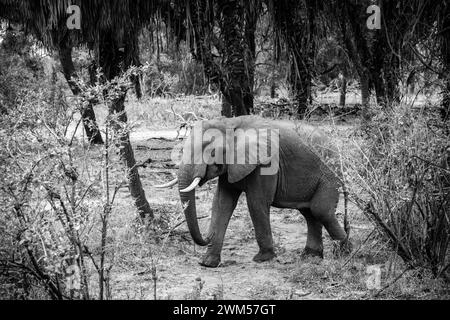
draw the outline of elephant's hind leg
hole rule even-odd
[[[304,208],[300,210],[300,211],[305,218],[307,225],[307,239],[305,248],[302,255],[312,256],[316,256],[322,258],[323,258],[323,252],[322,229],[322,223],[318,220],[312,216],[311,210],[308,208]]]
[[[321,222],[333,240],[344,240],[346,237],[346,233],[339,223],[336,217],[335,212],[339,197],[338,189],[333,186],[325,184],[321,184],[318,188],[314,196],[311,201],[310,207],[311,211],[313,217]]]

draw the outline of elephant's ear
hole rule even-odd
[[[256,169],[259,165],[268,165],[276,158],[276,165],[278,168],[278,132],[276,132],[267,128],[261,129],[247,128],[246,130],[239,128],[234,130],[234,135],[227,135],[227,150],[228,180],[231,184],[240,181]]]

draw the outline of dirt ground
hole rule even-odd
[[[272,208],[271,213],[272,230],[277,254],[277,258],[270,262],[256,263],[251,260],[258,250],[244,195],[242,196],[228,227],[222,253],[222,264],[214,269],[202,267],[197,263],[206,249],[193,244],[185,225],[176,187],[169,189],[158,189],[151,186],[173,179],[177,173],[170,160],[170,151],[176,143],[168,140],[176,137],[176,130],[164,130],[152,131],[139,127],[131,136],[137,160],[148,164],[146,168],[141,168],[140,172],[148,199],[155,212],[158,227],[142,228],[136,220],[128,190],[124,188],[120,193],[111,225],[116,248],[112,278],[112,290],[114,299],[316,299],[349,299],[374,298],[381,289],[370,289],[367,284],[368,279],[367,266],[379,266],[382,271],[382,286],[386,285],[402,271],[401,262],[385,248],[372,243],[373,235],[371,226],[354,207],[350,207],[354,251],[351,256],[340,257],[333,253],[333,243],[324,230],[325,259],[304,258],[300,255],[306,243],[306,224],[299,211]],[[442,291],[436,292],[432,283],[418,284],[406,275],[378,294],[382,298],[396,297],[411,298],[442,297]],[[216,181],[212,181],[197,190],[197,206],[201,230],[205,235],[209,222],[210,208]],[[343,206],[342,198],[337,209],[339,219],[342,221]]]

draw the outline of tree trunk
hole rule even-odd
[[[189,2],[189,20],[192,26],[192,35],[187,39],[190,46],[191,53],[195,60],[203,64],[204,68],[204,73],[208,80],[219,88],[222,94],[223,102],[225,99],[224,95],[223,73],[221,68],[218,63],[214,59],[214,57],[211,51],[212,34],[213,32],[212,23],[209,19],[208,11],[207,9],[208,5],[206,0],[199,0],[195,1]],[[223,48],[218,48],[221,53]],[[191,37],[195,40],[190,40]]]
[[[367,111],[369,92],[370,89],[375,89],[377,103],[383,106],[393,103],[399,102],[400,94],[398,87],[399,63],[398,57],[403,38],[400,32],[401,28],[392,26],[398,22],[399,8],[395,1],[381,1],[382,16],[384,23],[387,27],[380,30],[368,30],[365,26],[365,22],[367,18],[365,11],[366,7],[362,1],[339,1],[330,6],[334,16],[338,21],[344,46],[350,58],[354,63],[361,81],[363,116],[370,117]],[[391,39],[387,39],[387,33],[386,29],[391,31],[390,35]]]
[[[225,98],[232,106],[234,116],[248,115],[253,107],[252,80],[253,70],[253,63],[249,65],[252,56],[248,41],[252,31],[253,43],[254,41],[254,29],[246,34],[245,13],[245,9],[240,0],[218,0],[218,8],[221,18],[219,23],[221,30],[221,34],[224,45],[223,69],[224,69],[222,91]]]
[[[383,46],[383,42],[380,35],[376,34],[371,41],[369,48],[371,52],[371,58],[368,64],[369,73],[372,81],[375,92],[377,104],[384,107],[387,103],[387,99],[384,80],[383,74],[383,70],[385,65],[384,60],[386,52]]]
[[[254,101],[255,73],[256,47],[256,43],[255,34],[257,26],[258,17],[260,8],[248,1],[245,2],[245,16],[244,14],[245,22],[245,41],[248,46],[248,50],[245,51],[246,57],[246,68],[249,85],[249,90],[244,98],[245,104],[248,110],[249,114],[253,113]]]
[[[294,94],[294,98],[297,105],[297,114],[300,119],[304,118],[306,114],[308,107],[308,102],[310,95],[310,90],[311,80],[306,69],[304,62],[301,56],[297,56],[292,58],[290,74],[290,81],[292,89]]]
[[[339,76],[339,80],[340,86],[339,91],[340,89],[340,95],[339,106],[344,107],[345,107],[346,101],[347,82],[347,79],[344,73],[340,73]]]
[[[195,41],[191,42],[191,51],[195,59],[203,64],[205,74],[210,81],[218,86],[223,96],[223,107],[222,114],[226,116],[237,116],[251,114],[253,107],[254,58],[255,54],[254,36],[256,20],[252,20],[253,12],[248,10],[254,10],[248,2],[219,0],[217,4],[217,16],[219,17],[220,41],[213,30],[214,23],[211,19],[211,7],[207,0],[190,1],[189,10],[189,16]],[[212,52],[213,42],[221,56],[221,63],[216,61]],[[231,104],[231,113],[228,109]]]
[[[369,104],[370,100],[369,81],[369,77],[366,75],[364,75],[360,77],[360,79],[361,85],[360,83],[361,89],[361,103],[363,107],[367,107]]]
[[[270,86],[270,96],[272,99],[276,97],[276,86],[273,76],[272,77],[272,78]]]
[[[386,90],[386,95],[387,99],[390,104],[396,104],[400,103],[400,90],[398,85],[400,72],[399,67],[400,63],[398,57],[391,53],[390,58],[385,64],[384,69],[384,74]]]
[[[136,75],[137,76],[132,76],[132,80],[134,84],[135,92],[137,99],[141,99],[143,94],[142,92],[141,81],[140,77]]]
[[[81,90],[75,80],[77,77],[72,59],[72,47],[64,45],[59,46],[59,56],[63,72],[67,82],[71,90],[74,95],[78,95],[81,91]],[[103,144],[103,140],[100,132],[97,125],[96,118],[92,103],[90,101],[88,105],[81,110],[81,115],[84,127],[88,140],[92,144]]]
[[[147,216],[153,220],[153,212],[146,198],[145,193],[140,178],[128,132],[122,129],[127,124],[127,117],[124,104],[126,92],[124,92],[109,104],[109,114],[112,115],[112,128],[118,138],[118,145],[120,157],[128,170],[127,176],[130,192],[140,216],[143,218]],[[120,46],[111,31],[102,31],[100,35],[99,48],[99,64],[107,80],[110,80],[119,75],[127,68],[134,64],[136,55],[138,51],[136,33],[130,32],[125,40],[125,44]]]
[[[392,104],[399,103],[400,99],[400,92],[398,86],[398,76],[399,70],[398,65],[398,61],[397,57],[394,57],[392,53],[382,52],[384,53],[379,52],[374,54],[377,56],[381,55],[384,57],[383,61],[377,61],[371,66],[371,70],[372,81],[374,85],[377,101],[378,104],[384,107],[386,107]]]
[[[340,33],[342,37],[343,47],[354,64],[359,77],[360,83],[361,97],[362,117],[364,122],[370,121],[370,113],[369,108],[371,84],[370,83],[370,71],[368,65],[371,58],[365,35],[364,34],[365,30],[359,20],[352,18],[352,14],[356,12],[364,12],[360,4],[343,1],[341,2],[336,2],[337,6],[333,6],[334,17],[339,21]]]
[[[297,112],[299,119],[305,116],[311,96],[311,88],[313,64],[315,53],[314,35],[317,6],[317,2],[313,0],[300,1],[296,0],[288,1],[274,1],[274,11],[275,19],[278,24],[277,29],[281,30],[282,34],[285,39],[289,54],[290,70],[289,78],[295,101],[297,105]]]
[[[374,86],[377,104],[383,107],[385,107],[387,103],[385,89],[384,82],[380,72],[378,71],[372,71],[371,74],[372,78],[372,82]]]
[[[153,212],[147,200],[140,178],[133,151],[128,132],[124,133],[121,133],[123,127],[127,122],[127,117],[124,104],[125,98],[125,94],[110,104],[109,113],[118,120],[112,122],[112,128],[116,133],[119,133],[119,141],[118,146],[121,160],[124,161],[125,165],[128,169],[128,173],[127,176],[129,185],[129,189],[135,205],[141,217],[144,218],[148,215],[152,220],[153,216]]]
[[[361,101],[362,113],[363,121],[367,121],[366,122],[370,121],[371,116],[370,113],[369,109],[370,97],[369,76],[367,73],[361,73],[360,76]]]
[[[221,115],[229,118],[232,117],[232,108],[231,104],[227,101],[225,97],[222,94],[222,106]]]
[[[382,12],[384,23],[390,32],[382,32],[378,33],[382,38],[381,46],[384,50],[383,51],[384,60],[383,71],[386,99],[389,104],[396,104],[400,103],[400,96],[399,81],[401,77],[400,62],[399,56],[402,55],[402,48],[404,45],[404,30],[409,27],[408,23],[400,22],[398,18],[402,13],[398,4],[394,1],[382,1]]]

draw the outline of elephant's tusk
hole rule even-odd
[[[154,185],[155,188],[168,188],[173,186],[178,183],[178,178],[175,178],[175,179],[167,183],[160,185]]]
[[[193,190],[197,187],[200,182],[201,178],[200,177],[196,177],[193,181],[187,188],[181,190],[179,191],[184,193],[189,192]]]

